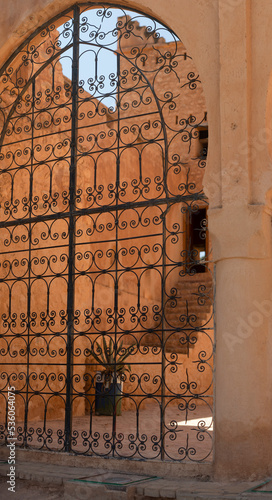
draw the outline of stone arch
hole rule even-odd
[[[154,0],[150,1],[148,7],[143,0],[136,3],[132,0],[129,5],[124,1],[112,0],[111,4],[142,11],[147,16],[153,17],[175,31],[179,37],[183,40],[193,59],[200,74],[206,100],[206,106],[210,120],[210,149],[204,177],[205,190],[212,206],[216,207],[221,206],[221,174],[219,169],[220,159],[220,153],[216,147],[220,140],[217,119],[218,115],[215,103],[219,83],[217,79],[215,70],[217,56],[215,52],[217,41],[208,39],[202,29],[204,17],[211,18],[209,22],[217,23],[215,5],[191,4],[189,10],[186,0],[181,0],[179,6],[183,16],[176,16],[175,11],[171,11],[167,5],[160,5]],[[34,32],[38,30],[40,26],[56,16],[62,11],[69,9],[74,4],[73,0],[59,0],[58,2],[47,0],[45,7],[42,1],[37,2],[31,13],[23,4],[19,6],[17,20],[13,33],[6,32],[1,52],[0,65],[4,63],[13,52],[14,48]],[[208,42],[209,46],[205,47]]]

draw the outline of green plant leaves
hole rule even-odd
[[[114,373],[120,374],[131,371],[131,365],[124,362],[130,355],[134,353],[136,348],[136,344],[133,344],[127,348],[123,347],[123,343],[122,339],[118,347],[110,336],[107,343],[106,336],[102,337],[102,346],[95,340],[93,344],[93,347],[90,351],[90,355],[94,358],[96,362],[104,368],[104,375],[106,371],[107,377]]]

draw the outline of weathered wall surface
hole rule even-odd
[[[25,217],[30,197],[30,161],[32,147],[35,167],[33,174],[33,215],[38,216],[66,211],[66,201],[69,190],[69,157],[71,110],[70,81],[63,76],[61,64],[57,62],[53,68],[47,67],[35,81],[34,135],[31,129],[31,86],[23,97],[11,117],[2,149],[1,168],[1,219]],[[100,322],[99,331],[107,331],[108,311],[114,311],[114,268],[116,260],[115,242],[112,238],[113,222],[110,216],[102,214],[98,217],[82,216],[77,222],[76,272],[86,272],[87,276],[77,276],[74,308],[82,314],[78,319],[77,331],[95,332],[86,325],[85,311],[102,309],[95,319]],[[48,226],[43,222],[32,228],[32,259],[31,316],[36,318],[37,327],[33,326],[33,334],[50,335],[45,326],[49,317],[53,320],[51,331],[62,332],[61,322],[66,315],[67,275],[64,271],[68,259],[63,257],[67,249],[67,221],[56,221]],[[110,185],[115,186],[116,164],[115,152],[104,153],[105,148],[110,150],[116,139],[116,111],[111,112],[85,91],[80,93],[79,120],[77,189],[80,194],[77,200],[77,209],[85,209],[95,205],[93,197],[96,189],[104,188],[103,204],[111,204]],[[128,78],[123,89],[121,135],[122,146],[131,142],[133,146],[122,151],[120,166],[121,186],[128,183],[122,202],[139,197],[137,192],[141,189],[139,178],[139,150],[141,161],[141,173],[149,199],[157,195],[155,179],[163,178],[163,166],[162,151],[151,141],[161,135],[153,125],[159,124],[159,116],[152,120],[152,113],[156,111],[152,96],[145,92],[145,99],[151,99],[147,116],[144,103],[137,103],[138,92],[124,93],[131,83]],[[123,272],[119,279],[119,308],[127,311],[122,326],[124,331],[133,331],[129,308],[137,308],[137,291],[139,286],[141,307],[148,307],[145,328],[158,329],[161,321],[153,319],[153,308],[160,307],[161,293],[161,275],[155,270],[143,268],[157,261],[156,249],[161,243],[157,236],[150,238],[150,233],[158,231],[152,219],[160,215],[156,208],[149,208],[144,215],[150,218],[150,224],[133,224],[134,213],[121,215],[120,228],[125,227],[126,242],[118,243],[118,258],[122,268],[133,267],[130,238],[138,238],[138,245],[148,254],[142,258],[143,269]],[[11,282],[2,284],[2,312],[6,328],[9,317],[14,319],[13,332],[22,335],[26,325],[18,322],[27,317],[27,300],[26,281],[14,282],[19,275],[23,279],[27,270],[28,241],[27,227],[15,229],[17,238],[7,229],[1,230],[2,278]],[[167,105],[163,111],[166,121],[173,128],[172,137],[168,137],[171,150],[169,158],[178,154],[183,163],[178,180],[196,187],[191,190],[198,192],[202,189],[203,169],[198,167],[199,143],[197,137],[190,143],[187,131],[184,135],[184,143],[174,136],[191,114],[197,124],[202,121],[205,113],[205,102],[199,82],[197,91],[185,90],[185,96],[177,102],[173,115]],[[197,301],[188,287],[179,276],[179,267],[173,266],[166,281],[166,291],[169,297],[171,288],[177,287],[180,297],[177,307],[165,309],[169,328],[178,327],[178,316],[186,313],[186,299],[190,302],[188,314],[196,314]],[[177,221],[181,227],[175,246],[167,242],[169,258],[178,262],[185,249],[185,219],[179,205],[170,209],[166,222],[169,232]],[[177,81],[160,74],[156,81],[157,96],[162,97],[167,91],[175,94]],[[179,85],[187,85],[187,75],[195,71],[190,58],[178,65]],[[6,119],[14,99],[6,89],[2,94],[2,106]],[[169,168],[168,187],[172,193],[186,192],[186,188],[178,189],[177,178]],[[32,340],[31,347],[35,362],[42,362],[42,357],[37,358],[36,349],[41,350],[44,342],[40,337]],[[178,334],[171,334],[166,344],[167,352],[179,350]],[[159,343],[159,331],[152,340],[152,334],[143,335],[142,344]],[[50,341],[50,350],[65,348],[64,338]],[[157,44],[161,53],[174,53],[175,46],[163,43]],[[30,75],[30,67],[20,69],[17,77],[26,83]],[[12,341],[11,348],[24,353],[24,339]],[[152,55],[152,47],[146,51],[150,69],[159,64]],[[82,351],[91,346],[80,337],[74,346]],[[198,387],[211,385],[209,372],[207,381],[199,379]],[[205,322],[210,311],[210,303],[198,325]],[[38,55],[43,61],[49,44]],[[182,61],[185,49],[180,45],[179,52]],[[127,71],[127,65],[121,63],[121,74]],[[35,372],[38,377],[44,368],[36,368]],[[32,388],[39,391],[40,387],[36,381]],[[102,125],[96,124],[100,112]],[[16,259],[18,249],[23,260]],[[135,106],[139,116],[135,123]],[[48,303],[46,289],[51,290]],[[136,181],[133,195],[132,178]],[[204,284],[202,277],[195,284]],[[95,288],[95,302],[91,300]],[[19,361],[25,359],[26,351]],[[198,373],[192,374],[193,381]],[[96,173],[94,183],[94,162]]]

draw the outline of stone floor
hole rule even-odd
[[[105,456],[111,457],[113,456],[130,458],[161,459],[160,430],[160,413],[158,407],[148,405],[137,416],[135,411],[125,411],[116,418],[115,440],[114,453],[113,450],[113,418],[106,416],[87,416],[74,418],[72,427],[73,433],[72,451],[79,452],[90,455]],[[194,462],[207,460],[212,462],[212,419],[211,410],[205,406],[198,406],[195,411],[191,411],[187,421],[184,420],[184,412],[180,412],[175,406],[168,409],[164,429],[164,458],[172,460],[188,459]],[[63,446],[63,439],[59,439],[59,434],[64,432],[64,422],[60,420],[48,420],[45,427],[42,421],[29,422],[29,431],[31,435],[28,441],[29,448],[43,448],[52,450],[61,450]],[[17,426],[23,428],[22,423],[18,422]]]
[[[11,495],[19,500],[151,500],[152,498],[184,500],[200,499],[259,500],[272,500],[272,477],[264,481],[219,483],[211,480],[211,476],[203,474],[194,474],[194,478],[179,477],[181,464],[175,463],[178,473],[171,477],[167,474],[167,464],[172,467],[171,458],[185,458],[186,464],[194,464],[193,467],[201,467],[206,464],[205,457],[212,460],[212,419],[209,409],[201,406],[191,413],[187,422],[180,418],[180,412],[174,407],[168,412],[166,422],[165,454],[164,461],[156,460],[161,458],[154,436],[158,436],[160,431],[158,411],[151,405],[141,412],[138,422],[133,411],[124,411],[122,415],[117,417],[116,432],[117,445],[115,449],[115,456],[138,458],[136,462],[124,460],[104,460],[94,455],[105,455],[109,458],[113,456],[112,449],[112,417],[93,416],[92,425],[92,432],[90,432],[90,416],[78,417],[73,420],[73,429],[76,433],[72,447],[77,452],[91,455],[91,459],[80,455],[69,455],[72,461],[62,460],[67,454],[54,454],[54,464],[51,454],[31,452],[45,445],[50,449],[60,451],[63,445],[62,439],[58,442],[58,430],[63,430],[63,420],[49,420],[45,429],[42,421],[31,422],[29,428],[33,429],[32,440],[29,440],[30,450],[20,452],[16,450],[16,494],[7,491],[8,455],[2,446],[0,465],[0,500],[5,500]],[[160,472],[151,475],[150,463],[160,464]],[[155,458],[155,462],[144,462],[143,458]],[[139,441],[144,441],[143,434],[147,440],[139,447]],[[112,462],[118,462],[118,467],[112,467]],[[130,464],[129,468],[125,468],[125,462]],[[47,432],[47,439],[43,438]]]
[[[55,500],[59,499],[72,500],[149,500],[153,498],[184,500],[212,499],[247,500],[272,500],[272,477],[264,482],[259,481],[251,482],[214,482],[205,480],[187,479],[169,479],[144,475],[140,476],[135,474],[116,473],[88,467],[76,467],[28,462],[26,463],[20,462],[16,464],[16,478],[15,495],[7,491],[7,474],[9,467],[7,463],[0,462],[0,499],[5,500],[12,495],[19,500]]]

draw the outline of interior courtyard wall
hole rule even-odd
[[[93,147],[92,140],[100,134],[107,136],[101,141],[103,148],[110,147],[111,142],[106,133],[113,129],[116,112],[110,111],[85,91],[80,93],[79,117],[80,121],[78,188],[82,190],[82,195],[76,204],[79,209],[87,208],[86,186],[92,186],[93,180],[89,173],[93,169],[88,167],[89,157],[84,154]],[[68,151],[69,143],[69,134],[61,130],[69,116],[70,82],[63,74],[61,65],[58,61],[54,66],[54,76],[55,88],[66,89],[65,93],[55,94],[58,104],[66,105],[54,114],[54,120],[48,112],[37,113],[34,124],[35,134],[35,161],[41,161],[44,154],[50,161],[51,153],[45,154],[48,142],[61,145]],[[35,169],[33,193],[36,198],[35,215],[41,215],[47,212],[47,203],[51,196],[56,200],[54,210],[65,210],[65,197],[69,190],[69,174],[66,160],[61,159],[55,166],[52,178],[52,194],[50,193],[49,168],[41,166]],[[2,149],[2,167],[8,167],[12,155],[13,161],[20,161],[17,149],[19,141],[30,147],[31,135],[27,113],[31,101],[28,89],[11,121]],[[77,278],[76,285],[75,308],[82,311],[100,307],[114,309],[114,285],[110,274],[100,275],[96,285],[97,302],[90,305],[93,284],[85,277]],[[207,360],[212,359],[212,345],[210,337],[198,333],[197,352],[178,356],[178,364],[183,366],[183,371],[189,370],[191,379],[195,381],[200,394],[212,395],[212,367],[201,372],[197,363],[198,352],[205,352]],[[191,142],[181,142],[177,150],[185,165],[186,176],[181,170],[181,181],[194,183],[197,191],[201,191],[204,170],[198,167],[198,158],[201,150],[196,136]],[[50,248],[45,251],[44,256],[58,272],[62,272],[57,262],[61,259],[54,242],[61,238],[67,241],[67,228],[65,222],[57,221],[52,224],[51,233],[55,232],[56,236],[51,244],[46,226],[33,231],[32,238],[36,246],[37,265],[39,266],[39,248],[46,239]],[[174,115],[174,121],[182,121],[193,115],[196,123],[202,122],[205,115],[205,102],[200,84],[195,92],[185,88],[185,97],[178,102]],[[32,287],[31,309],[33,318],[37,315],[37,334],[45,331],[40,319],[45,313],[44,308],[46,293],[46,284],[50,283],[50,278],[39,278],[43,273],[41,266],[35,270],[38,277]],[[141,300],[150,310],[161,300],[160,281],[158,274],[147,270],[141,278]],[[49,307],[52,320],[52,331],[62,331],[60,318],[54,316],[54,311],[66,310],[65,298],[67,293],[67,283],[62,278],[54,280]],[[137,308],[137,285],[132,278],[126,276],[119,284],[119,304],[126,309],[130,306]],[[50,64],[37,79],[35,91],[39,99],[37,108],[47,107],[46,97],[52,90],[52,68]],[[99,162],[99,171],[97,177],[97,183],[102,186],[114,183],[115,159],[113,155],[105,156]],[[173,256],[173,250],[169,247],[173,260],[177,260],[179,255],[184,249],[185,216],[182,218],[179,206],[171,209],[168,219],[169,230],[176,220],[180,220],[181,234]],[[11,304],[11,314],[14,319],[27,316],[27,298],[22,285],[18,283],[18,290]],[[16,217],[23,216],[24,212],[21,201],[24,197],[27,201],[29,197],[28,178],[23,179],[19,177],[19,181],[14,181],[14,198],[19,200]],[[92,243],[90,255],[101,252],[101,240],[110,238],[110,231],[102,230],[98,232],[93,229],[92,233],[87,239],[83,236],[83,244]],[[148,162],[148,169],[142,174],[153,179],[162,175],[161,154],[154,150]],[[137,158],[132,155],[133,147],[125,158],[126,171],[124,176],[121,160],[121,172],[122,182],[130,180],[138,169]],[[9,232],[2,231],[1,251],[8,251],[8,259],[15,266],[17,246],[9,238]],[[1,204],[4,218],[4,208],[11,204],[10,193],[11,184],[9,175],[3,174],[1,185]],[[62,418],[64,411],[62,396],[53,398],[47,412],[47,418]],[[150,383],[145,386],[156,393],[156,385],[152,382],[159,373],[155,368],[156,356],[149,354],[143,358],[149,363]],[[43,411],[40,397],[32,397],[29,406],[29,419],[41,419]],[[177,69],[181,86],[187,83],[185,76],[196,71],[189,57]],[[33,361],[42,363],[43,357],[37,355],[36,350],[46,349],[46,345],[40,336],[31,341],[31,351],[35,356]],[[31,391],[39,391],[44,383],[38,379],[44,370],[43,366],[37,367],[31,377]],[[167,83],[162,77],[157,83],[158,95],[171,90],[174,94],[176,80]],[[24,353],[24,340],[13,340],[10,355],[5,358],[7,362],[12,360],[13,351]],[[80,219],[77,229],[86,235],[87,228],[92,228],[94,221],[87,216]],[[93,129],[81,127],[92,125],[92,118],[96,120],[95,106],[97,105],[105,122]],[[166,377],[168,385],[174,393],[179,391],[180,377],[176,376],[170,381],[170,372]],[[9,316],[7,308],[8,300],[7,288],[2,283],[2,295],[3,305],[0,313]],[[179,276],[177,270],[167,281],[167,293],[170,294],[170,289],[177,286]],[[62,348],[65,352],[65,343],[61,337],[51,341],[50,352]],[[174,44],[167,44],[162,40],[157,43],[161,53],[168,51],[173,53],[176,49]],[[22,66],[16,77],[27,83],[31,68]],[[111,256],[106,257],[106,249],[99,259],[99,267],[111,268]],[[82,415],[85,410],[83,400],[77,399],[73,409],[74,415]],[[167,341],[167,352],[176,352],[178,344],[178,335]],[[1,95],[4,108],[9,109],[13,101],[6,89]],[[86,338],[78,338],[75,344],[75,351],[78,347],[82,351],[90,347]],[[142,360],[141,355],[132,357],[137,376],[141,375],[142,367],[136,365]],[[124,129],[134,123],[130,118],[129,112],[124,111],[123,122]],[[78,374],[81,380],[77,387],[77,391],[83,391],[84,368],[80,367]],[[88,331],[84,318],[78,317],[77,330]],[[139,228],[143,244],[151,228]],[[155,66],[159,63],[151,56],[151,49],[147,49],[148,62]],[[39,54],[41,61],[45,56],[49,46],[45,43]],[[84,269],[80,263],[80,244],[76,254],[76,267]],[[96,370],[86,370],[87,376],[91,378],[93,387]],[[24,410],[22,404],[18,404],[17,409],[19,421],[23,416]],[[183,301],[188,297],[181,278],[180,283]],[[211,304],[207,309],[204,321],[210,325],[209,318],[211,311]],[[152,139],[152,128],[143,132],[147,140]],[[96,221],[96,225],[109,222],[103,215]],[[133,391],[133,384],[126,382],[124,390],[128,392]],[[22,334],[25,324],[14,327],[17,334]],[[148,319],[149,328],[157,328],[151,315]],[[123,405],[124,410],[130,408],[132,404],[128,397]],[[18,263],[17,274],[24,274],[26,269]],[[106,322],[102,315],[100,329],[107,328]],[[179,42],[179,54],[185,54],[185,48]],[[61,375],[61,368],[55,368],[57,380]],[[154,340],[149,333],[148,345],[152,347]],[[129,54],[130,47],[122,47],[124,54]],[[156,255],[151,252],[148,263],[152,262]],[[169,178],[169,188],[176,189],[173,182]],[[195,313],[194,305],[189,307],[189,314]],[[51,385],[59,391],[58,381]],[[126,70],[126,65],[121,64],[121,73]],[[135,99],[133,92],[131,97],[126,97],[126,101]],[[155,237],[150,242],[151,247],[157,242]],[[126,265],[131,265],[129,254],[126,260]],[[2,266],[3,279],[6,273],[6,267]],[[26,351],[20,359],[23,364],[26,355]],[[52,249],[57,261],[53,264]],[[61,365],[62,357],[55,358]],[[145,111],[143,104],[137,110]],[[130,330],[129,317],[128,324],[123,326]],[[167,107],[164,111],[169,118]],[[132,132],[130,140],[135,140]],[[152,185],[150,196],[156,195],[152,191]],[[154,111],[154,105],[148,112]],[[199,404],[205,402],[200,398]],[[22,164],[28,161],[25,157]],[[191,345],[190,352],[195,348]],[[131,236],[135,235],[133,230]]]

